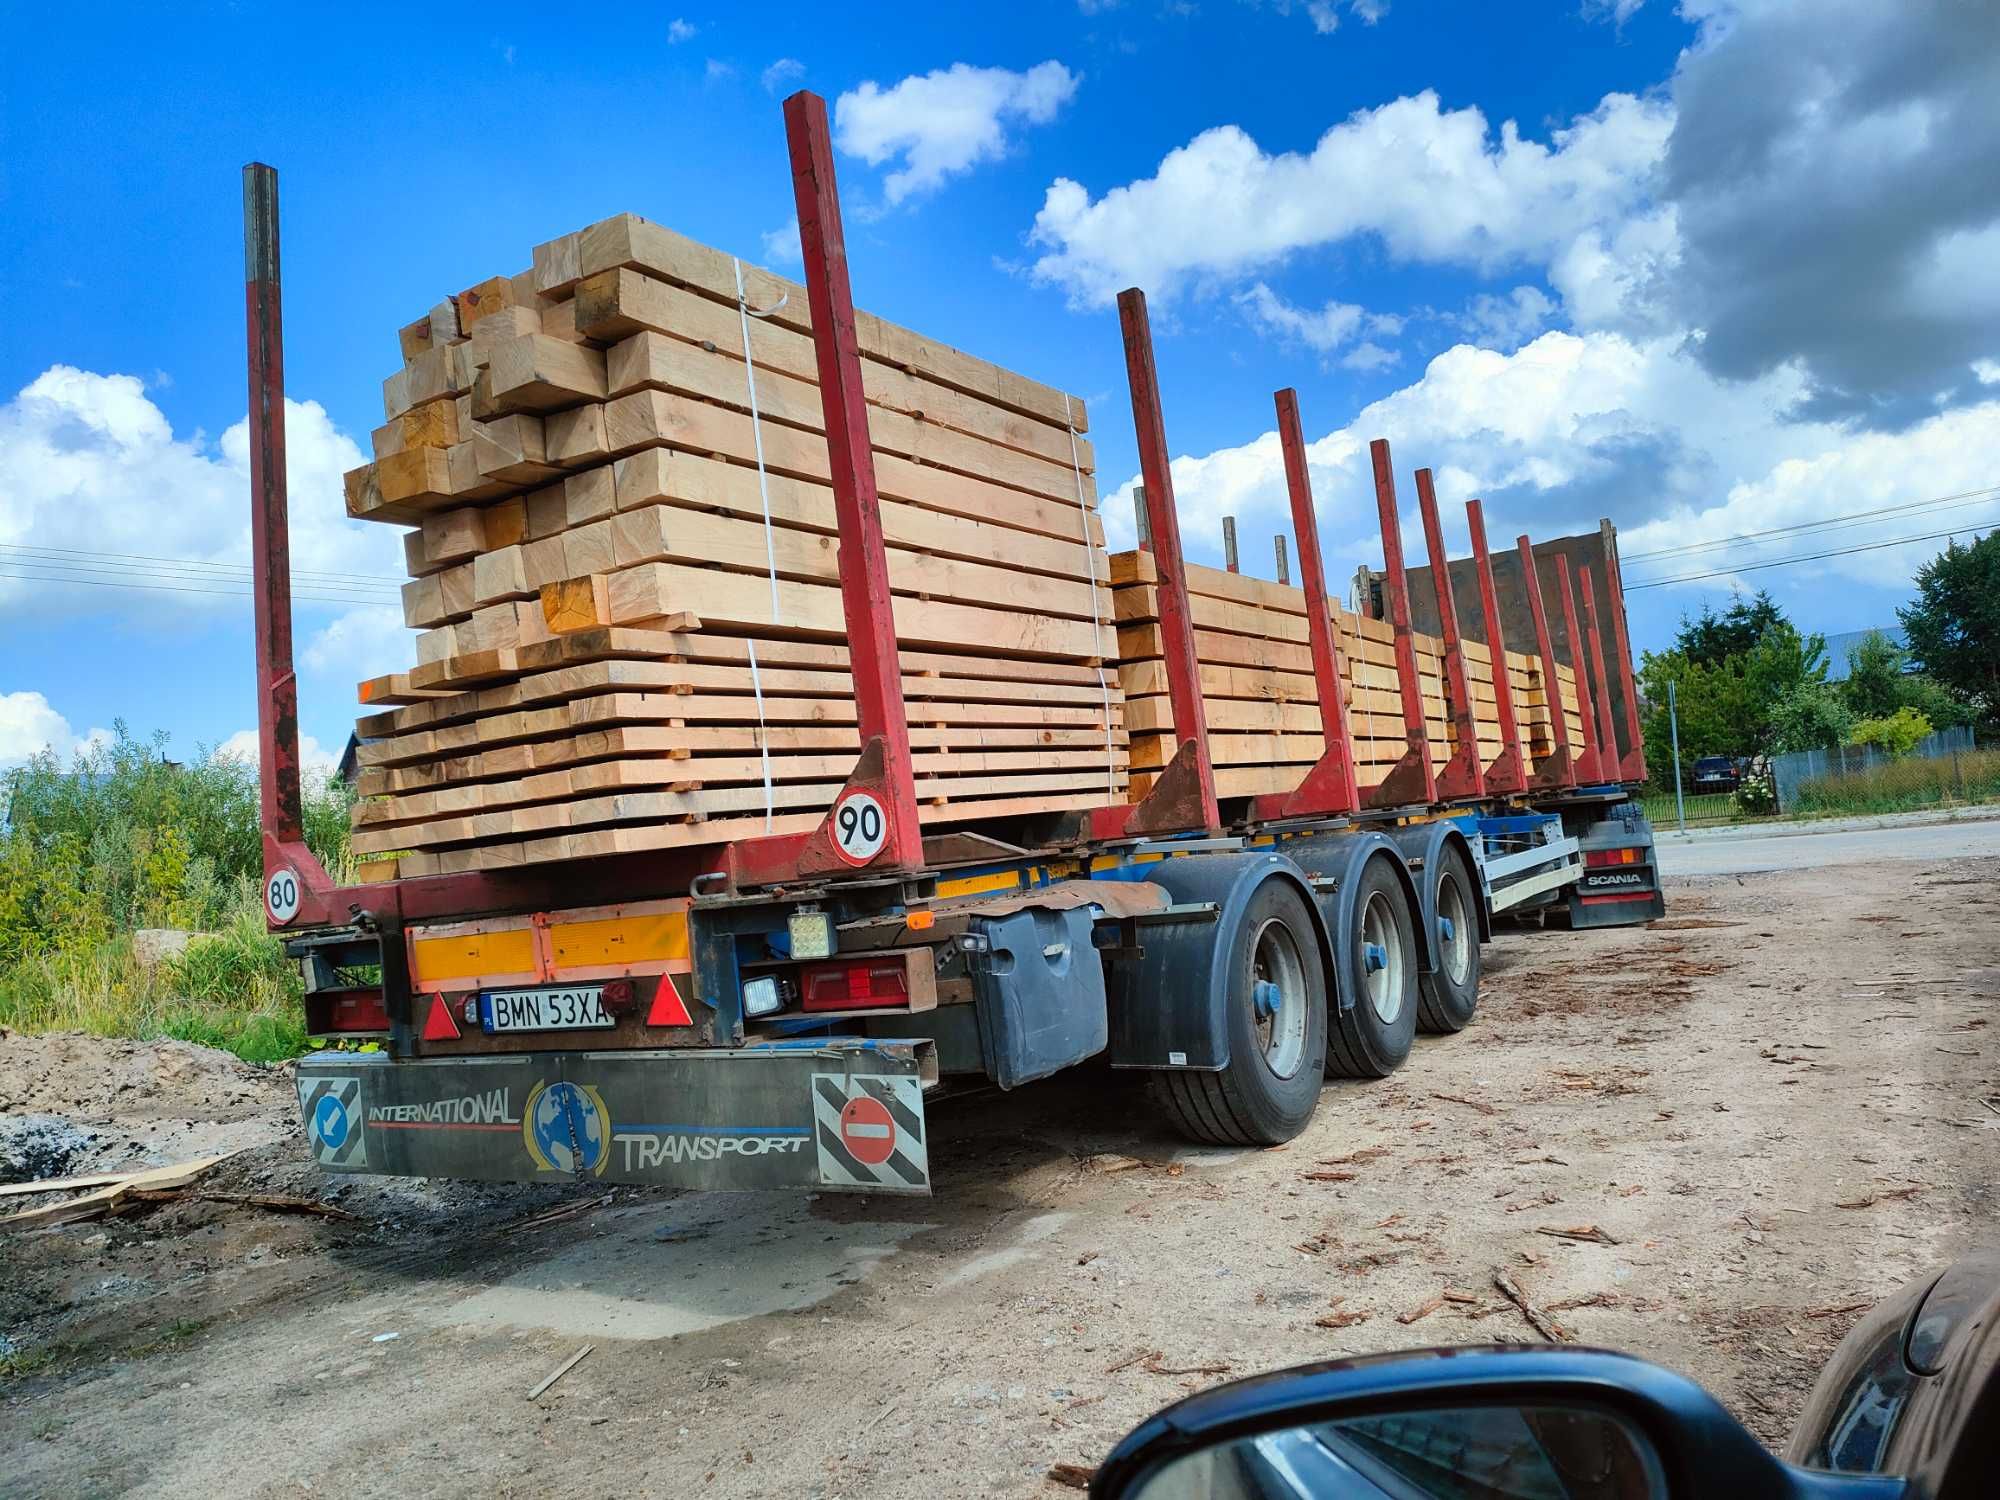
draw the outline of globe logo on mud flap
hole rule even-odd
[[[561,1081],[537,1084],[528,1096],[523,1113],[523,1137],[529,1154],[541,1170],[566,1174],[591,1173],[601,1175],[608,1163],[611,1125],[608,1109],[595,1087]]]

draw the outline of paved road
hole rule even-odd
[[[2000,856],[2000,819],[1815,833],[1775,833],[1765,836],[1683,840],[1671,833],[1655,834],[1660,867],[1665,875],[1703,875],[1806,868],[1894,859],[1943,860],[1971,856]]]

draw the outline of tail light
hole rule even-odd
[[[800,974],[801,1004],[805,1011],[829,1011],[908,1007],[910,995],[906,964],[899,958],[874,958],[806,966]]]
[[[309,1035],[387,1035],[391,1029],[391,1022],[381,990],[331,990],[305,995],[306,1029]]]
[[[1585,866],[1594,868],[1642,862],[1642,850],[1635,847],[1605,850],[1591,850],[1585,852]]]

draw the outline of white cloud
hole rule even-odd
[[[247,617],[250,538],[248,420],[235,423],[214,442],[198,431],[179,437],[136,376],[103,375],[60,365],[51,367],[0,408],[0,576],[0,617],[31,605],[42,616],[54,612],[137,615],[149,620],[232,611]],[[365,457],[316,402],[286,402],[287,460],[295,593],[302,604],[393,600],[404,567],[397,529],[347,520],[340,479]]]
[[[1232,299],[1253,326],[1284,341],[1298,342],[1323,353],[1339,348],[1357,333],[1367,315],[1365,309],[1357,305],[1329,301],[1315,311],[1291,305],[1261,281]]]
[[[1484,344],[1512,349],[1539,334],[1551,321],[1557,310],[1556,303],[1537,287],[1521,284],[1504,296],[1482,293],[1472,298],[1460,322]]]
[[[1350,11],[1364,24],[1370,26],[1376,25],[1389,10],[1388,0],[1350,0]]]
[[[1345,355],[1340,362],[1343,367],[1362,372],[1370,372],[1392,366],[1400,362],[1401,356],[1399,352],[1388,349],[1372,341],[1366,341]]]
[[[1331,579],[1344,580],[1358,563],[1381,564],[1366,444],[1377,436],[1391,439],[1407,542],[1419,534],[1409,473],[1420,465],[1434,469],[1452,551],[1466,552],[1459,501],[1485,497],[1491,535],[1509,540],[1523,530],[1539,538],[1594,529],[1602,515],[1615,520],[1625,556],[1991,485],[1990,456],[2000,445],[2000,398],[1945,413],[1901,432],[1857,434],[1836,423],[1787,420],[1808,384],[1795,367],[1747,382],[1718,381],[1677,335],[1636,341],[1616,333],[1551,331],[1511,354],[1462,344],[1435,357],[1417,381],[1365,407],[1351,422],[1310,442],[1307,450]],[[1196,538],[1218,535],[1220,516],[1234,514],[1245,533],[1288,530],[1288,506],[1276,433],[1269,431],[1241,445],[1172,460],[1174,486],[1185,535]],[[1943,545],[1932,541],[1745,576],[1768,585],[1809,621],[1850,614],[1865,590],[1888,590],[1861,608],[1886,609],[1916,564]],[[1630,564],[1627,583],[1820,549],[1794,541],[1765,552],[1717,554],[1698,565]],[[1132,544],[1129,493],[1135,474],[1103,506],[1113,550]],[[1828,547],[1940,529],[1907,520],[1883,529],[1836,533]],[[1981,525],[1993,512],[1963,509],[1941,519]]]
[[[1231,124],[1210,129],[1164,157],[1154,175],[1093,197],[1076,181],[1061,177],[1049,187],[1029,238],[1045,250],[1031,268],[1035,280],[1062,286],[1074,307],[1102,306],[1126,285],[1140,285],[1163,302],[1194,285],[1232,280],[1282,262],[1297,252],[1363,235],[1379,239],[1393,258],[1495,269],[1514,263],[1543,263],[1591,228],[1617,222],[1641,199],[1673,125],[1673,110],[1663,103],[1615,93],[1542,143],[1525,138],[1511,120],[1494,133],[1478,108],[1444,111],[1434,91],[1355,113],[1325,133],[1310,153],[1267,154],[1247,132]]]
[[[1080,13],[1086,16],[1095,16],[1118,8],[1122,0],[1077,0]]]
[[[2000,360],[1986,359],[1982,358],[1973,362],[1971,367],[1976,378],[1982,385],[1993,385],[2000,384]]]
[[[766,262],[775,265],[795,266],[802,262],[802,251],[798,218],[795,213],[786,224],[777,229],[765,232],[761,237]]]
[[[692,39],[698,33],[698,27],[682,18],[675,18],[669,24],[667,30],[667,38],[669,45],[676,45]]]
[[[301,770],[307,778],[322,779],[332,774],[338,764],[340,752],[328,750],[309,734],[301,734],[299,747]],[[233,758],[253,768],[260,762],[260,750],[257,730],[253,728],[235,731],[212,752],[218,758]]]
[[[712,84],[730,80],[737,76],[737,70],[733,65],[713,57],[706,59],[704,75],[706,81]]]
[[[111,740],[113,734],[108,729],[93,727],[80,737],[74,733],[66,717],[54,709],[39,691],[0,692],[0,767],[16,765],[47,749],[65,763],[80,749]]]
[[[300,663],[306,670],[342,681],[343,687],[379,675],[408,670],[415,654],[412,638],[398,606],[368,606],[347,610],[312,635],[300,654]]]
[[[761,85],[767,93],[775,94],[788,83],[804,76],[807,68],[799,59],[785,57],[777,60],[764,69],[760,77]]]
[[[1580,12],[1587,20],[1610,20],[1614,26],[1622,28],[1627,21],[1642,8],[1645,0],[1582,0]]]
[[[1332,0],[1307,0],[1306,10],[1316,32],[1323,35],[1334,33],[1338,26],[1338,9]]]
[[[1009,148],[1008,123],[1047,124],[1075,93],[1081,78],[1053,59],[1023,72],[958,64],[920,76],[907,77],[885,90],[872,80],[838,98],[835,108],[835,140],[841,149],[876,166],[899,157],[904,164],[885,179],[884,190],[890,205],[936,189],[949,176],[967,171],[978,162],[1001,158]]]

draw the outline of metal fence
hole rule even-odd
[[[1778,806],[1781,812],[1800,811],[1801,789],[1807,783],[1836,782],[1843,778],[1858,777],[1871,770],[1898,761],[1946,758],[1974,751],[1974,735],[1970,728],[1962,726],[1933,732],[1904,756],[1894,756],[1876,746],[1844,746],[1773,756],[1770,763]]]

